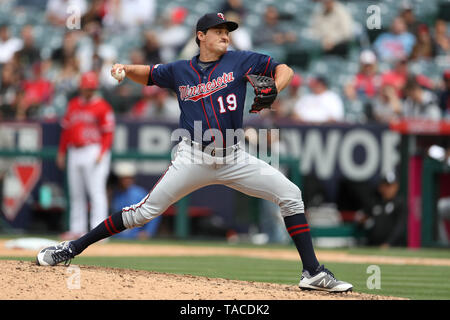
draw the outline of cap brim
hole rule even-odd
[[[228,31],[231,32],[237,29],[238,28],[238,24],[234,22],[230,21],[225,21],[227,22],[219,23],[215,24],[210,26],[210,27],[207,29],[212,28],[222,25],[224,25],[226,26]]]
[[[230,32],[236,30],[238,28],[238,24],[236,22],[228,21],[226,23],[227,27]]]

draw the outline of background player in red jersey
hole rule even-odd
[[[94,227],[108,216],[108,210],[106,190],[106,181],[108,176],[111,156],[110,151],[113,140],[113,134],[115,126],[114,114],[111,106],[97,92],[99,82],[96,72],[87,72],[82,75],[80,83],[80,95],[69,101],[67,110],[61,122],[62,130],[57,158],[57,166],[61,169],[65,169],[67,156],[67,163],[70,205],[70,222],[69,231],[63,234],[62,238],[71,238],[82,235],[88,231],[88,208],[86,194],[90,197],[90,227]]]

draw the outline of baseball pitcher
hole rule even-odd
[[[63,262],[67,263],[91,244],[126,229],[140,226],[160,215],[172,204],[193,191],[208,185],[222,184],[249,195],[269,200],[279,205],[286,227],[299,253],[303,268],[299,285],[300,289],[345,292],[353,289],[351,284],[337,280],[331,272],[319,263],[315,255],[309,228],[304,212],[304,206],[299,188],[275,168],[251,155],[243,149],[237,136],[228,134],[242,128],[247,82],[253,87],[255,95],[250,112],[257,113],[270,107],[279,92],[289,84],[293,75],[292,69],[266,55],[247,51],[228,51],[229,33],[239,28],[237,23],[226,20],[222,13],[209,13],[199,18],[196,28],[196,40],[200,50],[199,54],[191,59],[151,66],[114,64],[110,74],[120,81],[125,77],[143,85],[154,85],[173,90],[177,96],[181,112],[180,127],[186,134],[182,137],[172,162],[150,192],[140,202],[112,215],[90,232],[77,240],[62,242],[59,246],[43,249],[38,253],[37,262],[41,265],[53,265]]]

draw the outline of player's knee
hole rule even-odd
[[[130,216],[125,220],[124,218],[124,222],[127,221],[124,224],[126,228],[130,229],[144,226],[144,225],[152,220],[158,216],[146,217],[142,215],[137,215],[135,216]]]
[[[142,206],[138,208],[131,207],[123,209],[123,214],[124,226],[129,229],[142,226],[162,214],[164,212],[161,210],[152,210],[147,206]]]
[[[289,216],[300,213],[304,213],[304,204],[302,199],[301,190],[293,183],[288,192],[284,195],[279,204],[280,208],[281,215],[284,217]]]
[[[295,214],[304,213],[304,204],[302,200],[285,200],[280,203],[280,212],[283,217],[290,216]]]
[[[284,190],[282,197],[283,199],[287,199],[291,200],[295,202],[298,201],[302,201],[302,194],[300,188],[295,184],[291,182],[289,185],[289,187]]]

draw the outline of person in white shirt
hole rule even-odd
[[[431,91],[421,87],[417,80],[415,76],[411,76],[407,81],[404,91],[406,96],[403,105],[403,118],[408,119],[417,119],[439,121],[441,118],[441,111],[438,105],[437,96]]]
[[[136,31],[136,29],[142,26],[150,26],[155,22],[157,9],[157,2],[154,0],[112,0],[107,3],[107,13],[102,21],[103,25],[109,29],[116,30],[124,30],[132,33]]]
[[[324,123],[333,122],[340,122],[344,121],[344,108],[342,100],[339,95],[330,90],[329,90],[327,81],[323,76],[319,76],[309,81],[309,88],[311,92],[302,96],[301,97],[296,104],[293,115],[294,120],[297,120],[303,122]]]
[[[10,36],[9,27],[6,25],[2,25],[0,28],[0,65],[9,62],[13,57],[15,53],[23,48],[23,41],[18,38],[14,38]]]
[[[230,50],[251,50],[253,46],[252,41],[251,35],[248,29],[243,26],[234,31],[230,36],[231,45]],[[227,20],[234,21],[240,25],[242,24],[242,20],[238,14],[232,11],[230,11],[225,14]]]
[[[46,18],[52,25],[57,26],[64,27],[71,23],[75,22],[74,18],[77,14],[84,15],[87,11],[88,7],[88,3],[84,0],[48,0],[46,8]]]
[[[346,6],[338,1],[332,0],[325,0],[320,2],[320,3],[314,12],[310,21],[310,28],[313,35],[320,43],[325,54],[331,54],[345,57],[349,49],[349,43],[354,37],[354,21]]]
[[[183,24],[188,14],[188,10],[183,7],[174,7],[166,10],[163,19],[163,27],[157,30],[157,40],[160,46],[160,56],[163,63],[167,63],[176,59],[185,45],[189,40],[191,33],[191,29]]]

